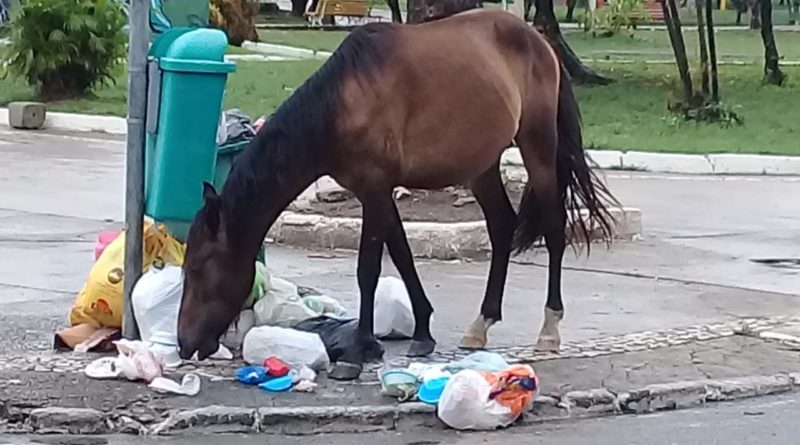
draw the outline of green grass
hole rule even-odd
[[[800,96],[800,87],[797,80],[800,76],[800,68],[785,69],[790,78],[785,87],[766,86],[761,84],[761,69],[757,67],[722,67],[720,73],[722,100],[744,118],[745,126],[725,128],[719,125],[688,122],[677,119],[665,108],[673,91],[677,91],[677,73],[674,66],[612,65],[612,69],[606,71],[619,81],[605,87],[579,87],[577,91],[584,118],[585,141],[587,146],[598,148],[693,153],[734,152],[800,155],[800,125],[796,118],[796,98]]]
[[[305,48],[317,50],[334,51],[349,33],[345,31],[300,30],[259,30],[259,36],[261,41],[267,43],[278,44]]]
[[[626,34],[619,34],[608,38],[594,37],[582,31],[568,32],[566,37],[572,47],[580,56],[598,59],[608,58],[615,59],[663,59],[674,60],[672,48],[666,31],[654,31],[638,30],[631,38]],[[760,63],[763,59],[763,45],[759,31],[727,31],[716,34],[717,55],[719,60],[729,60],[756,61]],[[779,32],[774,35],[780,54],[787,60],[800,60],[800,33],[790,32]],[[699,51],[697,30],[684,28],[684,42],[690,57],[697,58]]]

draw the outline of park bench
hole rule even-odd
[[[651,21],[656,22],[664,22],[664,17],[663,10],[661,4],[659,0],[645,0],[643,3],[643,7],[648,14]],[[636,17],[640,20],[648,18],[648,17]]]
[[[306,15],[312,25],[321,25],[324,18],[329,17],[341,16],[346,17],[357,17],[362,18],[370,16],[372,5],[372,0],[319,0],[314,11],[307,12]]]

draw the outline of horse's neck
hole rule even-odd
[[[236,199],[241,201],[232,207],[242,209],[233,215],[235,227],[230,231],[241,240],[242,247],[250,253],[256,254],[268,232],[281,214],[291,203],[319,177],[316,166],[301,157],[283,159],[282,165],[275,167],[268,166],[264,176],[266,183],[248,190],[249,194],[237,195]],[[254,246],[257,246],[253,252],[249,252]]]

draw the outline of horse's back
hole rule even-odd
[[[528,89],[533,82],[557,84],[558,67],[549,47],[539,34],[519,18],[502,11],[471,10],[432,22],[414,25],[374,25],[359,31],[364,45],[381,45],[385,52],[376,82],[355,79],[345,88],[346,104],[342,124],[345,132],[359,139],[366,134],[370,144],[383,146],[379,156],[374,160],[383,164],[380,168],[398,176],[399,180],[412,187],[427,187],[465,180],[491,164],[512,141],[517,131]],[[474,158],[474,171],[462,164],[453,172],[453,157]],[[366,148],[363,155],[375,154]]]

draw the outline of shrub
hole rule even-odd
[[[79,97],[99,84],[114,82],[113,74],[125,54],[127,38],[124,29],[126,18],[121,2],[113,0],[26,0],[13,15],[10,27],[10,43],[2,49],[3,65],[0,69],[3,78],[9,74],[25,79],[30,85],[38,88],[39,96],[44,100],[54,100]]]
[[[608,4],[586,15],[585,20],[585,30],[591,30],[593,36],[609,37],[616,34],[623,28],[631,32],[635,29],[638,22],[649,16],[648,12],[643,8],[643,0],[610,0]]]
[[[210,25],[225,32],[231,45],[237,46],[241,46],[244,41],[258,41],[258,36],[255,24],[255,18],[259,11],[259,6],[257,0],[210,0]]]

